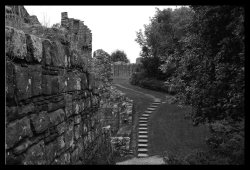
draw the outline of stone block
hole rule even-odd
[[[36,65],[32,66],[29,66],[29,77],[31,80],[31,95],[34,96],[41,95],[42,93],[42,70],[41,65]]]
[[[42,75],[42,90],[43,94],[49,95],[58,93],[59,91],[59,84],[58,77],[56,76],[46,75]]]
[[[65,144],[66,148],[73,147],[74,147],[74,122],[72,121],[68,123],[66,132],[65,133]]]
[[[7,124],[6,131],[6,144],[7,148],[10,148],[19,141],[25,137],[30,137],[32,136],[32,132],[30,126],[30,120],[26,117],[23,118],[23,119],[13,122],[8,125]]]
[[[81,117],[82,116],[78,115],[74,117],[75,121],[75,124],[79,124],[81,121]]]
[[[29,76],[29,69],[27,67],[23,67],[16,65],[15,66],[15,77],[17,93],[17,98],[19,101],[25,99],[30,98],[31,96],[31,78]]]
[[[35,145],[30,148],[29,149],[26,154],[25,157],[24,161],[22,162],[26,165],[44,165],[46,164],[45,149],[44,143],[45,142],[41,141],[39,143]]]
[[[43,59],[42,60],[42,64],[45,65],[52,65],[52,47],[53,49],[52,44],[52,42],[50,40],[46,39],[42,41],[43,50],[42,55]]]
[[[49,126],[49,120],[48,113],[46,111],[42,111],[42,112],[37,115],[38,114],[33,114],[31,117],[31,121],[33,125],[36,132],[36,133],[40,133],[46,130]]]
[[[14,148],[13,152],[17,155],[21,154],[22,153],[27,150],[27,148],[33,143],[29,140],[27,139],[18,146]]]
[[[75,138],[76,140],[80,138],[81,136],[81,125],[76,125],[75,128]]]
[[[77,90],[77,78],[76,80],[77,76],[74,74],[76,73],[70,72],[67,74],[67,91],[73,91]]]
[[[97,84],[94,82],[96,82],[96,78],[94,74],[89,74],[88,77],[88,89],[91,90],[97,87]]]
[[[85,73],[80,73],[79,75],[81,79],[81,88],[82,90],[86,90],[88,88],[88,84],[87,77]]]
[[[51,54],[52,64],[53,66],[62,67],[66,67],[64,66],[68,64],[64,62],[68,61],[67,60],[67,55],[66,57],[64,46],[58,41],[53,41],[52,44]]]
[[[14,74],[14,69],[15,67],[13,63],[11,62],[6,62],[6,86],[5,84],[6,92],[6,98],[7,104],[13,105],[15,104],[14,97],[14,90],[15,88],[14,77],[15,79]]]
[[[79,101],[75,101],[77,100],[73,101],[72,105],[73,103],[72,108],[73,106],[72,110],[73,108],[73,113],[75,114],[79,114],[80,110],[80,106]]]
[[[5,47],[6,55],[10,57],[11,58],[15,57],[19,59],[25,59],[25,58],[27,55],[27,51],[26,38],[25,34],[22,30],[18,30],[12,27],[6,26],[5,29]]]
[[[77,148],[72,152],[71,157],[71,163],[74,164],[78,161],[79,157],[79,149]]]
[[[64,108],[65,106],[65,101],[63,101],[65,100],[54,103],[48,103],[48,112],[51,112],[57,110],[61,108]]]
[[[68,117],[73,114],[72,109],[73,111],[72,97],[73,96],[69,94],[65,94],[64,96],[65,106],[65,112],[67,117]]]
[[[60,136],[57,138],[57,142],[58,148],[59,150],[64,148],[65,147],[65,143],[64,136],[65,135]]]
[[[27,60],[30,62],[36,62],[40,63],[42,60],[42,39],[33,35],[27,34],[26,35],[27,51]]]
[[[48,164],[49,164],[53,161],[56,156],[58,148],[57,149],[58,145],[57,147],[56,142],[51,142],[46,145],[45,146],[45,156]]]
[[[76,66],[74,67],[80,66],[81,62],[80,64],[79,58],[80,60],[79,54],[76,50],[72,50],[70,54],[70,60],[71,66]]]
[[[18,110],[16,106],[14,106],[10,107],[6,106],[6,114],[7,122],[8,122],[17,118],[18,116]]]
[[[55,111],[50,113],[49,114],[48,116],[51,124],[53,125],[51,126],[56,125],[62,122],[63,120],[64,122],[65,115],[65,111],[64,113],[63,109],[59,109]]]
[[[58,134],[60,135],[65,132],[66,128],[66,124],[67,123],[63,122],[58,125],[56,127]]]
[[[59,75],[61,76],[58,76],[59,88],[59,93],[64,92],[68,91],[67,90],[67,84],[68,84],[67,80],[67,76],[63,75]]]

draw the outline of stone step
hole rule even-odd
[[[147,123],[149,121],[145,120],[139,120],[139,123]]]
[[[159,106],[155,105],[151,105],[150,108],[157,108]]]
[[[142,117],[149,117],[151,115],[147,114],[142,114],[141,118]]]
[[[146,124],[139,124],[139,126],[143,126],[143,127],[148,125]]]
[[[144,138],[142,139],[148,138],[148,135],[139,135],[138,138],[140,139]]]
[[[156,102],[152,103],[152,105],[158,105],[162,103],[160,102]]]
[[[138,139],[138,144],[141,143],[147,143],[149,141],[146,139]]]
[[[151,111],[155,111],[157,109],[153,108],[147,108],[147,110]]]
[[[148,149],[144,148],[138,148],[138,152],[148,152]]]
[[[143,112],[149,114],[152,113],[152,111],[146,110],[147,111]]]
[[[142,130],[146,131],[149,129],[146,127],[139,127],[139,131],[144,131]]]
[[[144,143],[139,143],[138,146],[138,148],[143,147],[147,147],[149,145]]]
[[[137,133],[142,134],[148,134],[148,132],[146,131],[140,131]]]
[[[140,120],[148,120],[148,117],[140,117]]]
[[[139,157],[148,157],[148,154],[143,153],[139,153],[138,156]]]

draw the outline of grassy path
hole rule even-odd
[[[148,124],[149,134],[148,133],[149,139],[148,154],[149,156],[158,155],[162,155],[164,151],[170,152],[178,155],[182,157],[197,149],[204,150],[206,149],[205,138],[208,134],[207,127],[203,126],[194,127],[190,119],[185,119],[185,114],[191,109],[187,107],[179,107],[174,104],[162,103],[158,108],[150,117]],[[166,94],[142,88],[129,84],[128,80],[124,79],[115,79],[113,84],[118,84],[117,88],[122,91],[130,98],[135,102],[137,117],[135,121],[138,125],[138,118],[147,108],[153,101],[153,96],[156,98],[160,98],[163,102],[166,98]]]

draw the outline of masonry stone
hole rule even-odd
[[[7,18],[5,30],[6,86],[6,144],[7,160],[16,160],[21,164],[44,164],[48,165],[59,164],[88,164],[97,160],[98,155],[101,155],[109,160],[104,163],[109,163],[113,153],[111,148],[110,137],[115,134],[119,127],[119,112],[125,112],[126,105],[119,110],[115,111],[114,105],[125,99],[115,90],[111,88],[111,66],[108,58],[106,65],[101,62],[93,68],[92,47],[92,34],[90,29],[82,21],[67,17],[67,13],[62,13],[61,28],[44,28],[39,22],[35,16],[29,16],[24,7],[20,6],[22,16],[13,6],[8,6],[6,11],[14,11],[13,15],[18,16],[23,23],[24,27],[16,27],[7,25],[13,20]],[[111,128],[103,129],[104,126],[111,126]],[[101,105],[100,100],[103,101]]]

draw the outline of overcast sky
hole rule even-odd
[[[139,57],[140,50],[140,46],[134,41],[136,37],[136,31],[144,28],[143,25],[149,23],[149,17],[153,17],[155,13],[155,8],[157,7],[161,10],[165,8],[171,8],[175,9],[176,6],[24,6],[30,15],[36,15],[40,23],[44,24],[44,21],[51,26],[56,23],[61,23],[61,12],[68,12],[68,17],[78,19],[82,21],[91,29],[92,33],[92,52],[98,49],[102,49],[110,54],[117,49],[122,50],[127,54],[127,56],[131,63],[135,63],[137,57]]]

